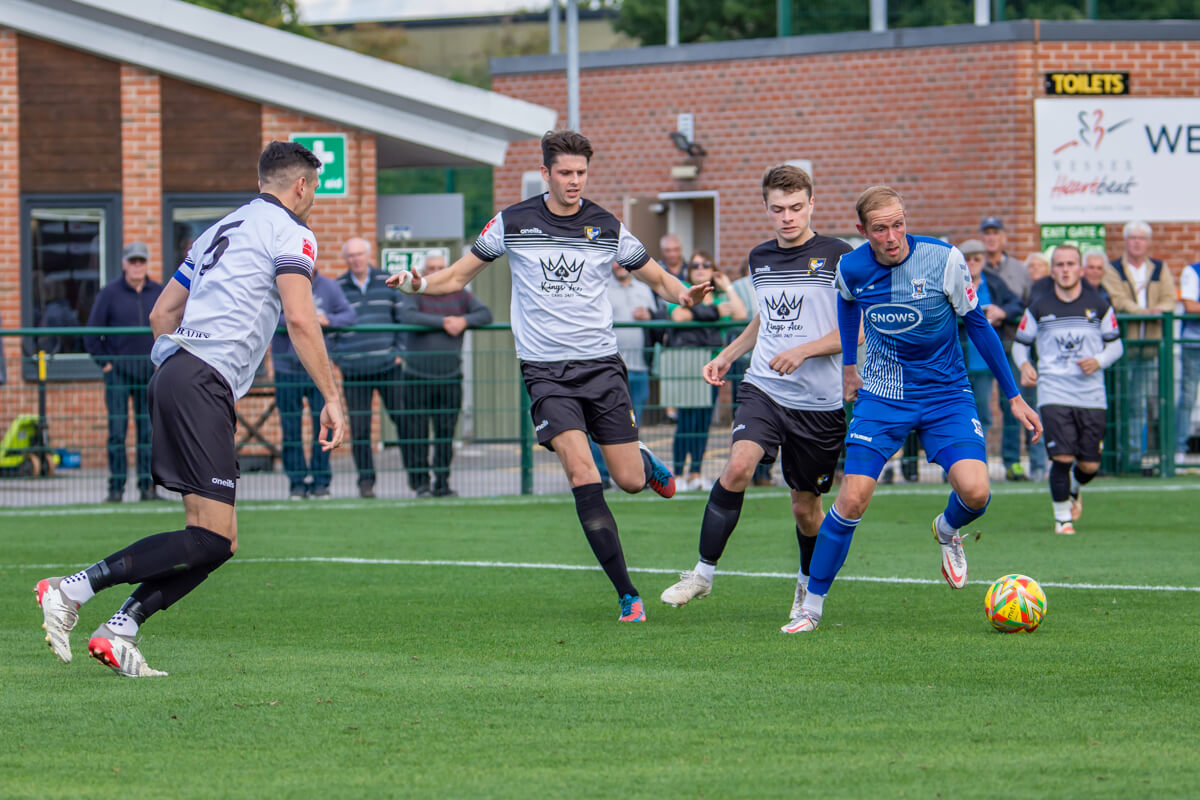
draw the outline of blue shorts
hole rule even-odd
[[[888,459],[900,448],[911,431],[916,430],[928,460],[948,470],[957,461],[967,459],[986,461],[986,443],[973,395],[969,390],[956,390],[944,396],[916,401],[899,401],[861,394],[855,404],[846,439],[847,449],[845,472],[877,479]]]

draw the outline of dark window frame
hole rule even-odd
[[[175,239],[174,212],[179,209],[227,206],[232,210],[238,208],[256,197],[258,192],[197,193],[175,192],[164,192],[162,210],[163,257],[162,276],[164,285],[171,279],[179,265],[170,261],[175,255],[177,243]]]
[[[30,193],[20,195],[20,218],[21,254],[20,277],[21,294],[20,303],[22,327],[33,327],[34,304],[33,299],[33,243],[30,231],[34,209],[100,208],[104,213],[104,246],[101,286],[112,277],[107,273],[121,264],[123,217],[122,197],[120,193],[98,193],[76,194],[54,193]],[[102,380],[102,372],[87,353],[57,354],[47,360],[46,377],[50,381]],[[27,381],[36,381],[38,377],[36,352],[30,352],[33,345],[31,337],[24,337],[22,345],[22,378]]]

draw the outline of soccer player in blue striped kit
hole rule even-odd
[[[842,258],[838,268],[838,325],[842,339],[844,398],[856,403],[846,439],[845,477],[832,508],[821,524],[811,562],[808,590],[799,614],[780,630],[786,633],[814,632],[821,621],[824,600],[848,553],[854,532],[869,504],[882,468],[914,429],[930,461],[945,469],[952,489],[945,510],[933,520],[933,534],[942,551],[942,574],[952,589],[966,586],[968,570],[959,530],[984,514],[990,499],[985,443],[957,334],[957,318],[962,317],[970,337],[994,373],[1015,417],[1039,440],[1043,429],[1037,413],[1022,399],[999,338],[980,309],[963,254],[940,239],[907,235],[905,207],[901,195],[889,186],[875,186],[863,191],[856,204],[859,232],[868,241]],[[867,352],[861,377],[858,372],[855,335],[864,316]]]

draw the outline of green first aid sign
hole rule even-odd
[[[322,168],[320,172],[320,184],[315,193],[319,196],[345,196],[347,192],[347,179],[348,171],[346,134],[309,134],[291,134],[290,140],[299,143],[313,152],[322,162]]]

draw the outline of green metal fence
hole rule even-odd
[[[143,328],[0,329],[0,352],[7,352],[7,379],[0,392],[0,507],[98,502],[113,490],[113,461],[127,463],[121,499],[135,502],[148,482],[146,433],[138,444],[136,386],[103,375],[85,354],[33,352],[55,337],[148,332]],[[371,398],[371,436],[366,442],[377,474],[374,491],[379,498],[415,498],[414,480],[424,473],[433,484],[437,447],[450,448],[449,486],[458,494],[477,496],[554,493],[568,490],[556,457],[537,444],[508,324],[501,323],[471,330],[463,353],[462,408],[450,435],[422,421],[424,432],[415,433],[411,423],[445,411],[444,407],[386,409],[378,393]],[[1175,475],[1180,459],[1200,458],[1176,451],[1177,358],[1200,357],[1200,349],[1182,348],[1174,333],[1175,315],[1120,317],[1127,354],[1108,370],[1109,418],[1102,469],[1108,474]],[[679,355],[652,348],[647,353],[655,362],[641,423],[642,437],[669,466],[676,462],[679,448],[702,437],[706,445],[698,471],[706,484],[718,475],[726,459],[733,397],[729,386],[717,393],[698,385],[697,375],[679,372],[679,362],[694,373],[710,354]],[[290,497],[279,409],[280,387],[267,358],[249,394],[237,404],[241,499],[280,500]],[[329,466],[330,497],[357,498],[360,469],[351,446],[334,451]],[[439,396],[445,382],[401,375],[397,378],[410,397]],[[694,403],[712,409],[699,426],[683,431],[674,406]],[[1162,339],[1132,338],[1141,322],[1162,322]],[[712,323],[619,323],[620,328],[708,327]],[[310,452],[312,433],[307,406],[301,420],[303,449]],[[114,395],[121,395],[127,412],[124,425],[108,409]],[[414,326],[361,326],[349,330],[422,330]],[[922,464],[920,480],[941,480]],[[110,423],[120,429],[115,442],[110,444]],[[735,323],[716,324],[729,330],[727,337],[738,329]]]

